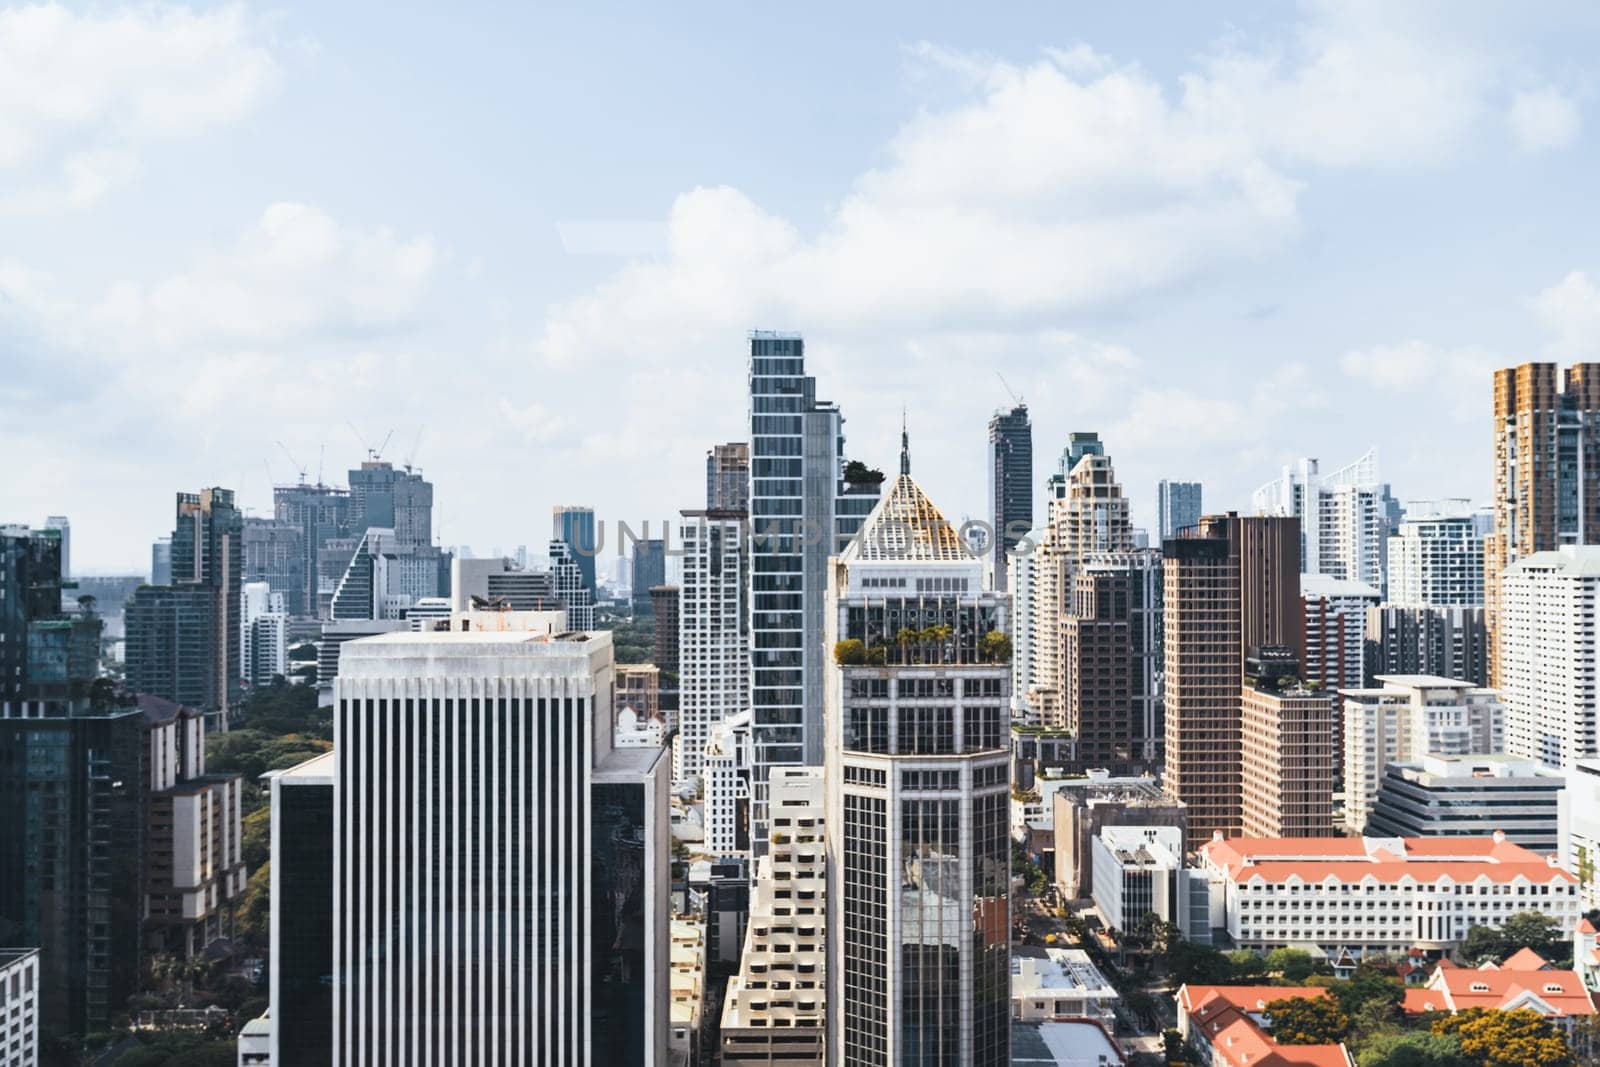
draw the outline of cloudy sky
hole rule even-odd
[[[0,522],[70,515],[80,570],[142,570],[178,489],[226,484],[260,515],[298,462],[333,479],[391,432],[386,457],[415,462],[435,484],[439,539],[478,550],[544,542],[552,503],[593,503],[606,519],[657,520],[701,503],[705,448],[744,435],[747,329],[803,330],[821,394],[844,407],[850,453],[882,467],[894,463],[901,405],[909,408],[915,473],[952,518],[983,511],[985,422],[1011,385],[1034,411],[1037,477],[1045,478],[1069,430],[1100,430],[1142,522],[1151,522],[1158,477],[1203,479],[1208,508],[1246,507],[1250,490],[1301,454],[1336,466],[1375,445],[1399,497],[1484,496],[1489,484],[1489,370],[1526,359],[1595,358],[1600,351],[1600,215],[1595,210],[1598,9],[1589,4],[1199,4],[825,5],[456,6],[368,4],[0,6]]]

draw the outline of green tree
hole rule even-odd
[[[867,662],[867,653],[865,645],[860,639],[848,638],[836,642],[834,646],[834,657],[836,664],[843,666],[861,665]]]
[[[1459,1040],[1454,1035],[1440,1035],[1427,1032],[1398,1032],[1379,1034],[1363,1045],[1356,1054],[1358,1067],[1477,1067],[1477,1063],[1463,1054]]]
[[[264,862],[258,867],[250,870],[245,890],[235,916],[235,936],[237,940],[250,946],[253,950],[263,952],[267,950],[270,939],[270,889],[271,883],[270,862]]]
[[[1336,1043],[1342,1041],[1349,1029],[1349,1019],[1339,1007],[1337,1000],[1331,997],[1298,997],[1275,1000],[1266,1004],[1266,1012],[1271,1018],[1271,1034],[1274,1041],[1283,1045],[1312,1045]]]
[[[1286,948],[1278,948],[1268,953],[1265,959],[1266,971],[1279,975],[1290,982],[1299,983],[1311,977],[1317,971],[1317,962],[1310,953],[1300,949]]]
[[[1164,1057],[1169,1067],[1176,1067],[1185,1063],[1185,1053],[1183,1036],[1177,1029],[1165,1029],[1162,1034]]]
[[[1244,948],[1227,952],[1227,958],[1231,967],[1233,982],[1248,983],[1263,979],[1266,975],[1268,968],[1265,960],[1255,952]]]
[[[1206,985],[1227,983],[1233,980],[1233,968],[1227,956],[1212,946],[1185,940],[1179,940],[1169,948],[1165,955],[1166,968],[1176,984],[1195,984]]]
[[[252,872],[265,864],[270,857],[271,833],[270,808],[265,805],[242,818],[241,845],[241,856],[244,861],[247,871]]]
[[[980,659],[986,662],[1001,663],[1010,662],[1013,652],[1012,639],[1000,630],[992,630],[983,634],[979,641],[978,648]]]
[[[1528,1008],[1509,1011],[1474,1009],[1434,1019],[1431,1029],[1435,1035],[1457,1037],[1464,1056],[1486,1067],[1574,1067],[1575,1059],[1563,1035],[1549,1020]]]
[[[1529,948],[1549,960],[1556,961],[1567,954],[1559,926],[1553,919],[1538,912],[1529,911],[1512,914],[1498,927],[1479,925],[1471,928],[1461,946],[1460,955],[1470,963],[1501,962],[1524,947]]]

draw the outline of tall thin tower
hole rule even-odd
[[[992,533],[990,540],[991,566],[994,588],[1003,592],[1008,586],[1007,557],[1033,524],[1032,467],[1032,445],[1031,424],[1026,404],[1020,401],[1009,411],[997,411],[988,423],[988,470]]]

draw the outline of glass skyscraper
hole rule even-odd
[[[1161,479],[1158,484],[1158,528],[1160,541],[1164,541],[1178,536],[1181,530],[1198,525],[1203,508],[1201,483]]]
[[[592,507],[580,506],[557,506],[552,509],[553,522],[552,539],[565,543],[570,550],[570,554],[581,575],[591,603],[597,600],[596,570],[595,559],[598,551],[594,513]]]
[[[1020,402],[1009,411],[997,411],[989,422],[989,497],[991,505],[989,520],[993,529],[990,545],[993,586],[998,590],[1005,590],[1007,585],[1007,556],[1033,524],[1031,423],[1026,405]]]
[[[757,331],[750,334],[751,578],[751,697],[753,756],[752,839],[757,855],[766,851],[769,767],[784,765],[817,765],[822,761],[823,650],[817,639],[823,628],[825,579],[828,559],[847,544],[877,500],[882,475],[869,471],[856,472],[857,482],[845,482],[843,418],[837,406],[817,400],[815,379],[804,374],[804,342],[798,334]]]

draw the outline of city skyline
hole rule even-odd
[[[1593,154],[1582,65],[1600,21],[1577,4],[1511,14],[1485,6],[1166,9],[1157,26],[1114,11],[872,12],[846,42],[797,15],[640,13],[627,34],[601,13],[539,12],[439,26],[406,12],[384,18],[295,7],[0,9],[0,55],[41,92],[81,85],[81,108],[57,110],[0,90],[0,114],[19,135],[0,157],[0,347],[9,353],[1,441],[38,461],[0,484],[19,518],[69,513],[78,573],[143,571],[142,546],[166,530],[160,495],[177,484],[232,487],[247,514],[268,515],[271,483],[352,466],[393,431],[384,458],[416,462],[439,489],[436,516],[443,544],[538,543],[548,507],[579,499],[604,516],[669,523],[696,493],[704,447],[740,436],[745,331],[801,329],[810,341],[811,369],[847,416],[851,456],[888,470],[903,404],[932,424],[963,428],[922,444],[928,489],[956,516],[985,514],[981,425],[1011,400],[996,371],[1027,401],[1044,455],[1077,429],[1098,432],[1118,458],[1138,527],[1154,528],[1158,479],[1202,480],[1211,512],[1246,507],[1250,490],[1300,455],[1334,462],[1376,444],[1397,496],[1489,498],[1488,383],[1492,369],[1538,358],[1568,363],[1595,350],[1600,303],[1585,186]],[[778,17],[784,37],[828,66],[829,83],[763,61]],[[570,92],[603,53],[616,74],[599,99],[574,107]],[[546,457],[524,493],[500,494],[531,453]],[[512,39],[531,52],[529,63],[473,62]],[[124,37],[140,41],[140,62],[100,63]],[[784,168],[757,163],[774,135],[786,145]],[[1459,439],[1458,463],[1436,463],[1441,433]],[[58,487],[80,482],[102,490],[65,505]],[[350,138],[351,115],[385,114]],[[716,55],[683,78],[684,55]],[[66,45],[89,66],[50,61]],[[605,395],[604,417],[579,414]]]

